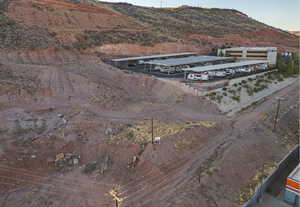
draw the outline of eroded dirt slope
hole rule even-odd
[[[298,91],[299,85],[295,84],[270,97],[265,101],[233,117],[227,117],[219,113],[216,106],[204,98],[192,96],[169,84],[143,75],[128,74],[101,62],[97,56],[78,53],[53,51],[31,52],[12,52],[1,55],[0,76],[0,117],[2,121],[0,125],[0,204],[6,207],[21,206],[82,207],[99,205],[108,207],[114,204],[108,192],[115,187],[124,199],[123,206],[153,206],[157,207],[174,206],[205,206],[210,207],[221,206],[228,207],[239,206],[246,200],[251,187],[257,183],[256,175],[263,163],[269,167],[274,166],[297,142],[298,111],[299,107]],[[276,96],[285,98],[280,115],[280,123],[277,133],[272,132],[272,124],[276,108]],[[151,145],[151,117],[154,117],[154,135],[162,136],[161,145]],[[55,162],[56,156],[63,152],[68,162]]]

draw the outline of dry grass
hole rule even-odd
[[[203,127],[210,128],[215,126],[216,124],[215,122],[209,121],[190,122],[186,123],[166,123],[158,121],[154,121],[154,136],[159,136],[162,138],[169,136],[170,136],[183,132],[194,127]],[[136,143],[143,144],[150,142],[152,138],[151,127],[151,122],[150,120],[148,121],[144,121],[140,122],[135,125],[128,128],[120,134],[113,138],[117,139],[124,140],[122,139],[130,140]],[[192,140],[184,140],[180,143],[178,143],[178,147],[180,146],[187,145],[191,144]]]
[[[255,193],[258,187],[263,183],[260,182],[266,178],[273,172],[276,167],[276,163],[268,163],[264,165],[264,169],[262,171],[262,168],[257,170],[256,173],[252,179],[252,180],[251,184],[250,184],[240,192],[239,201],[240,203],[244,203],[251,199]]]

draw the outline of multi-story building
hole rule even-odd
[[[266,60],[268,61],[270,66],[273,67],[276,65],[277,55],[277,48],[275,47],[240,47],[236,48],[233,48],[219,49],[218,52],[219,57],[222,53],[225,56],[231,57],[235,57],[238,60],[242,60],[240,61],[247,60]]]

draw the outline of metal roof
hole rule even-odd
[[[298,182],[300,182],[300,164],[298,164],[298,165],[289,176],[289,178],[290,178]]]
[[[210,56],[190,56],[192,57],[179,58],[175,58],[163,60],[156,60],[145,62],[147,64],[157,65],[170,66],[175,66],[188,64],[199,63],[210,62],[222,60],[226,60],[233,59],[232,57],[228,57]]]
[[[133,60],[141,60],[160,58],[169,57],[173,57],[185,55],[196,55],[196,53],[192,52],[186,52],[182,53],[176,53],[166,54],[162,54],[147,56],[131,57],[127,58],[113,59],[112,60],[112,61],[117,62]]]
[[[224,69],[240,67],[254,65],[266,63],[268,63],[268,61],[252,60],[254,61],[247,61],[231,63],[221,64],[206,66],[196,67],[184,69],[182,70],[189,71],[198,72],[202,72],[216,70],[220,70]]]
[[[277,48],[275,47],[238,47],[234,48],[226,48],[223,50],[230,51],[240,50],[255,51],[270,51],[277,50]]]

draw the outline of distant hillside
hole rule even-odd
[[[236,10],[212,8],[212,9],[191,7],[169,8],[157,8],[141,7],[123,3],[109,3],[86,0],[0,0],[0,8],[2,12],[0,19],[1,28],[0,33],[0,49],[44,49],[48,48],[65,49],[81,49],[96,48],[101,52],[118,54],[120,49],[127,54],[131,54],[133,45],[139,46],[137,53],[145,51],[144,47],[162,49],[169,51],[174,50],[174,44],[171,48],[172,43],[181,44],[184,49],[207,52],[213,48],[224,45],[237,46],[241,45],[268,46],[274,46],[296,50],[299,42],[295,36],[283,31],[259,22]],[[118,51],[111,47],[102,48],[102,46],[109,45],[119,45]],[[164,45],[156,45],[160,43]]]
[[[300,31],[289,31],[289,33],[299,36],[300,36]]]

